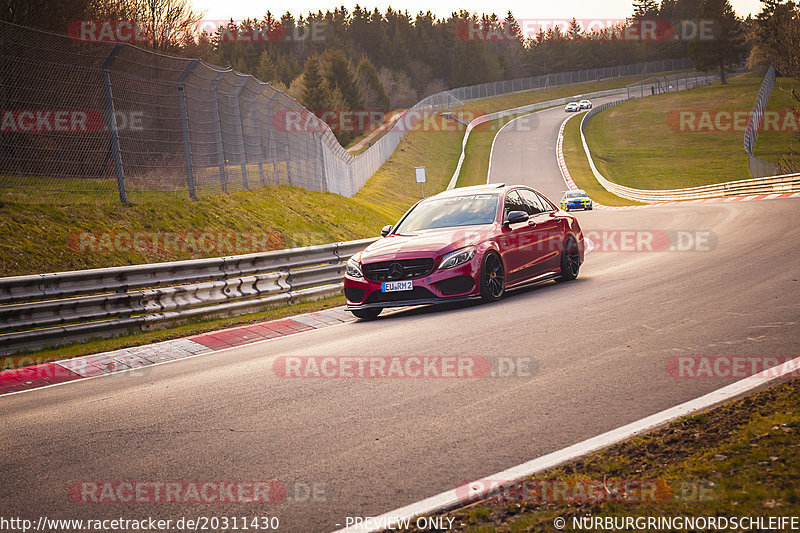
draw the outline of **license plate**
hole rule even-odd
[[[382,286],[382,292],[389,292],[404,291],[413,290],[413,282],[410,280],[406,281],[383,282]]]

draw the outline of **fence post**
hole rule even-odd
[[[241,116],[239,100],[239,95],[244,87],[244,82],[235,87],[233,93],[225,93],[234,108],[232,115],[233,119],[238,122],[238,132],[242,141],[242,160],[240,164],[240,168],[242,177],[242,183],[244,190],[249,190],[249,186],[247,174],[247,162],[246,151],[244,141],[244,126],[241,119]],[[239,76],[239,74],[234,72],[235,75]]]
[[[114,161],[119,196],[120,200],[123,204],[127,203],[127,193],[124,180],[124,174],[119,142],[118,128],[116,120],[116,116],[108,69],[124,45],[121,43],[114,46],[109,55],[101,66],[101,76],[104,93],[107,112],[108,116],[111,141],[111,148]]]
[[[280,185],[280,167],[277,153],[275,137],[275,129],[273,124],[269,124],[265,131],[268,136],[268,144],[265,151],[262,139],[262,153],[270,162],[272,173],[270,180],[274,185]],[[272,95],[268,97],[267,103],[264,108],[268,110],[268,115],[274,123],[274,104],[275,100],[278,95],[278,91],[273,89]]]
[[[257,101],[267,87],[267,84],[264,84],[259,92],[253,99],[252,113],[251,113],[254,126],[259,140],[260,156],[258,163],[259,178],[262,188],[267,186],[263,164],[265,159],[265,155],[263,151],[261,126],[258,119],[257,110]]]
[[[222,139],[221,126],[218,103],[217,102],[216,88],[219,81],[227,73],[224,71],[217,74],[217,75],[211,84],[209,89],[213,112],[214,120],[216,127],[215,143],[220,163],[219,167],[221,188],[224,193],[228,193],[227,184],[227,171],[223,144]]]
[[[196,191],[193,173],[193,168],[189,135],[188,115],[184,89],[184,82],[188,76],[200,60],[194,59],[184,70],[177,80],[177,85],[181,116],[181,121],[185,158],[188,185],[190,198],[196,200]]]

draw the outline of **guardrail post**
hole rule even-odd
[[[125,45],[121,43],[114,46],[109,55],[101,66],[101,76],[108,118],[112,153],[114,161],[119,197],[122,204],[127,203],[127,193],[125,185],[122,161],[119,141],[118,126],[116,120],[116,115],[108,68]]]
[[[181,114],[181,123],[184,147],[185,160],[187,177],[187,182],[190,198],[194,200],[197,199],[194,179],[189,132],[188,114],[184,89],[184,83],[187,77],[199,62],[196,58],[186,68],[179,77],[177,81],[178,94]]]

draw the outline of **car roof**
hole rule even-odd
[[[425,199],[426,200],[434,198],[444,198],[462,196],[471,194],[490,193],[503,193],[513,189],[524,188],[539,192],[534,188],[528,185],[520,184],[507,185],[504,183],[492,183],[490,184],[477,185],[475,186],[461,187],[447,190]]]
[[[467,194],[495,192],[503,192],[503,190],[510,188],[503,183],[495,183],[493,184],[488,184],[456,188],[444,191],[429,198],[440,198],[462,196]]]

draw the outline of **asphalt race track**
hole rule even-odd
[[[664,369],[669,358],[678,355],[797,356],[800,336],[800,199],[672,206],[625,211],[594,211],[576,214],[585,230],[689,231],[713,236],[712,244],[695,251],[620,252],[596,250],[589,254],[577,281],[565,284],[548,283],[514,292],[496,304],[472,304],[437,310],[419,308],[388,314],[373,322],[351,323],[152,367],[140,378],[124,373],[0,398],[2,412],[0,478],[4,487],[0,515],[33,518],[108,518],[228,516],[278,516],[281,531],[329,531],[345,525],[346,516],[374,516],[559,449],[717,389],[733,379],[676,379]],[[345,356],[496,356],[533,359],[535,372],[528,377],[455,379],[287,379],[274,375],[271,364],[278,356]],[[86,480],[129,481],[279,481],[288,486],[291,500],[276,504],[89,504],[72,502],[68,491],[74,482]],[[504,130],[495,147],[491,180],[528,183],[550,195],[565,190],[555,163],[555,136],[566,113],[560,107],[537,113],[537,129],[525,132]],[[318,502],[306,496],[303,483],[316,486]],[[516,145],[513,157],[503,150]]]

